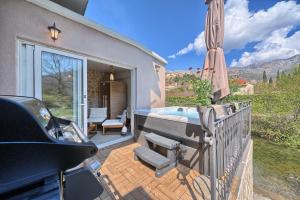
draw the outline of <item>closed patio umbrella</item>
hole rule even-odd
[[[225,97],[230,94],[227,72],[226,63],[223,50],[224,30],[224,0],[205,0],[205,2],[208,6],[208,9],[206,17],[205,34],[205,40],[207,49],[207,53],[201,77],[202,80],[207,80],[211,81],[212,87],[212,99],[214,102]]]

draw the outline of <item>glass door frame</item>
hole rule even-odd
[[[38,99],[42,100],[42,71],[41,67],[42,63],[42,52],[45,52],[52,53],[80,60],[82,60],[82,97],[83,95],[82,101],[79,106],[82,108],[83,116],[82,122],[83,122],[82,126],[84,134],[87,136],[88,131],[87,130],[87,76],[87,57],[77,55],[77,54],[69,52],[65,52],[65,51],[43,46],[36,44],[31,43],[29,42],[21,41],[19,42],[19,46],[20,48],[22,44],[26,44],[34,46],[33,64],[34,72],[33,76],[34,78],[33,82],[34,97]],[[19,63],[19,67],[21,67],[21,63]],[[22,54],[18,56],[22,57]],[[22,53],[19,50],[20,54]]]
[[[59,50],[47,47],[39,46],[41,45],[36,45],[35,48],[35,54],[34,58],[35,68],[35,78],[36,76],[35,85],[35,90],[36,98],[41,99],[42,99],[42,72],[41,68],[42,60],[42,52],[46,52],[55,54],[72,58],[80,60],[82,60],[82,65],[83,63],[82,70],[82,88],[83,102],[80,103],[79,107],[83,107],[83,117],[82,121],[83,123],[82,125],[84,133],[87,137],[87,58],[82,56],[77,55],[72,53],[66,52]]]

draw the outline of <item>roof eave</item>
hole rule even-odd
[[[87,7],[88,1],[89,0],[49,0],[52,1],[60,5],[73,11],[82,15],[84,15],[85,12]]]

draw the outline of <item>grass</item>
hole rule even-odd
[[[43,100],[54,116],[70,119],[70,120],[74,120],[73,117],[73,104],[72,106],[73,101],[71,96],[65,95],[60,95],[56,93],[55,93],[48,92],[43,94]]]
[[[272,175],[276,174],[280,177],[285,177],[292,176],[300,178],[300,149],[294,148],[289,148],[285,145],[279,145],[275,143],[269,141],[254,137],[254,159],[257,165],[260,165],[265,171],[265,175]]]
[[[166,96],[166,106],[179,106],[192,107],[196,107],[194,106],[199,104],[198,103],[196,97],[191,97],[175,96]]]
[[[254,137],[254,153],[253,157],[254,165],[254,187],[255,191],[271,198],[272,199],[299,199],[300,193],[300,149],[294,148],[289,146],[277,144],[263,139]]]

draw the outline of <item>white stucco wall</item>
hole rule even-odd
[[[23,0],[10,0],[8,1],[1,1],[0,8],[0,94],[17,94],[18,58],[18,52],[17,41],[20,39],[75,53],[79,55],[92,57],[98,59],[110,61],[119,65],[136,67],[137,71],[137,96],[136,100],[137,108],[156,107],[164,106],[165,100],[165,68],[162,67],[158,74],[153,67],[154,62],[163,66],[164,63],[146,53],[140,49],[96,30],[78,23]],[[53,42],[49,35],[47,27],[54,22],[62,31],[57,41]]]

